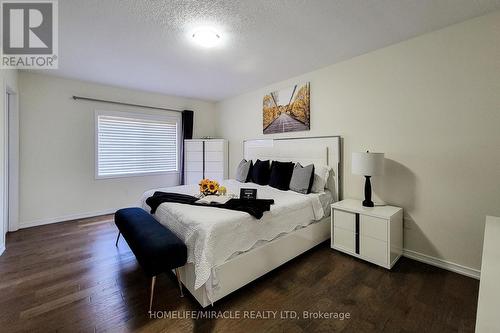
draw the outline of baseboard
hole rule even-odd
[[[84,213],[68,215],[59,217],[50,218],[21,222],[19,225],[19,229],[29,228],[32,227],[50,224],[55,223],[63,222],[80,219],[110,214],[115,212],[120,208],[115,208],[113,209],[109,209],[101,211],[97,211]]]
[[[412,259],[425,263],[454,272],[460,274],[477,279],[480,279],[480,270],[475,269],[468,267],[455,263],[434,257],[414,251],[405,249],[403,251],[403,256]]]

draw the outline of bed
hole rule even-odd
[[[243,183],[230,179],[222,181],[230,193],[238,194],[241,187],[257,189],[258,198],[267,199],[274,199],[275,203],[259,221],[245,212],[209,207],[193,206],[176,203],[162,203],[153,215],[155,219],[175,233],[186,243],[188,250],[187,264],[180,269],[181,281],[203,308],[207,306],[329,238],[330,234],[330,205],[339,199],[339,184],[340,137],[319,137],[315,138],[248,140],[243,143],[244,158],[249,159],[266,159],[299,162],[304,165],[310,163],[330,165],[331,169],[327,187],[320,193],[301,194],[291,191],[283,191],[267,186],[263,186],[252,183]],[[156,191],[173,192],[194,195],[198,193],[198,185],[187,185],[165,188],[153,189],[144,193],[141,204],[144,209],[149,212],[150,208],[144,201]]]

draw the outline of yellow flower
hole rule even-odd
[[[217,181],[208,179],[202,179],[199,183],[199,187],[200,193],[207,195],[208,194],[218,194],[216,193],[221,191],[220,190],[219,184]]]
[[[201,192],[205,192],[209,188],[210,180],[208,179],[205,179],[201,180],[199,184],[200,188],[200,190]]]
[[[218,192],[222,195],[225,195],[227,192],[227,190],[225,186],[220,186],[218,191],[220,191]]]
[[[219,185],[217,181],[208,179],[204,179],[199,182],[200,192],[205,194],[209,193],[212,194],[216,194],[219,189]]]

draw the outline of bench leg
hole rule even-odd
[[[118,242],[121,234],[120,230],[119,232],[115,243],[115,246],[118,246]]]
[[[182,297],[184,296],[183,293],[182,283],[180,278],[179,269],[177,268],[175,268],[175,272],[177,279],[180,291],[180,296]]]
[[[155,284],[156,280],[156,276],[153,276],[151,282],[150,299],[149,308],[149,312],[151,312],[152,308],[153,299],[154,293]]]

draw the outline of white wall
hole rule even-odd
[[[1,70],[0,71],[0,123],[0,254],[5,250],[5,234],[7,231],[4,227],[4,215],[6,207],[4,203],[5,199],[4,194],[6,183],[4,182],[5,162],[8,157],[5,150],[6,136],[6,132],[5,130],[6,126],[5,122],[6,118],[5,111],[5,95],[8,88],[13,93],[17,92],[18,78],[17,70]],[[13,97],[18,98],[15,94]]]
[[[344,197],[363,198],[363,177],[351,175],[351,152],[367,150],[387,153],[387,171],[385,176],[373,179],[375,197],[405,208],[405,248],[475,269],[480,267],[485,214],[500,216],[500,11],[492,14],[474,19],[382,49],[220,102],[216,106],[219,119],[216,134],[230,140],[230,174],[234,175],[235,168],[242,156],[242,139],[262,137],[262,98],[265,93],[305,80],[311,81],[311,131],[291,133],[282,136],[341,135],[344,139]]]
[[[94,172],[94,110],[129,111],[151,113],[163,113],[167,111],[136,108],[109,104],[83,101],[74,101],[71,97],[76,95],[170,108],[182,110],[187,109],[195,111],[194,120],[194,137],[214,135],[214,103],[136,91],[20,71],[19,78],[20,102],[20,226],[24,227],[104,213],[135,204],[145,190],[157,187],[177,185],[179,177],[175,175],[144,176],[96,180]]]

